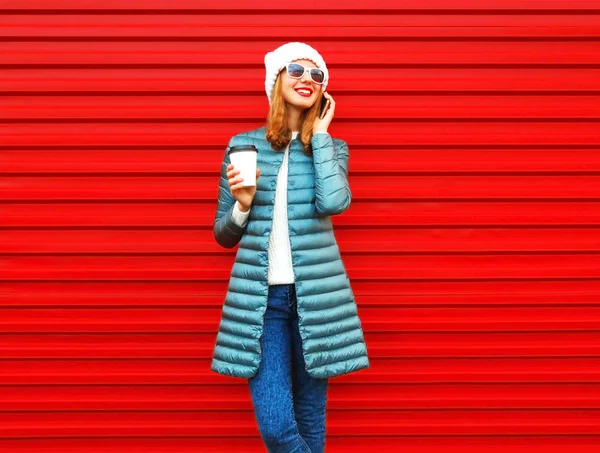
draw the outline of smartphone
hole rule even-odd
[[[330,102],[330,100],[324,96],[321,99],[320,109],[320,113],[319,117],[320,119],[324,118],[325,115],[328,109]]]

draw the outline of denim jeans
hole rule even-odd
[[[261,360],[257,374],[248,380],[256,418],[262,439],[270,453],[324,453],[326,411],[328,379],[314,378],[308,375],[302,351],[301,339],[298,328],[297,304],[295,284],[269,285],[267,305],[264,317],[263,332],[260,342],[261,346]]]

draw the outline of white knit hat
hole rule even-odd
[[[313,48],[307,44],[299,42],[289,42],[266,54],[264,59],[266,70],[265,88],[270,104],[274,85],[280,71],[290,62],[300,59],[307,59],[313,61],[319,69],[323,70],[324,74],[324,81],[322,85],[322,91],[325,90],[329,80],[329,74],[324,60],[320,54]]]

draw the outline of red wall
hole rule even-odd
[[[338,241],[354,288],[372,362],[370,369],[331,380],[328,417],[327,452],[546,452],[553,445],[574,453],[600,450],[600,1],[546,0],[343,1],[319,2],[164,0],[0,0],[0,164],[2,168],[0,312],[0,451],[114,453],[260,452],[262,448],[245,380],[219,376],[209,369],[223,299],[236,250],[221,249],[212,238],[221,157],[231,135],[264,125],[268,104],[264,88],[263,54],[286,42],[300,39],[316,47],[328,63],[337,110],[330,132],[349,143],[353,206],[334,220]]]

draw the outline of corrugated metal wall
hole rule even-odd
[[[327,60],[332,79],[329,89],[338,103],[331,133],[349,142],[353,207],[335,219],[336,233],[357,298],[372,361],[372,369],[332,380],[328,406],[328,452],[533,452],[559,445],[569,452],[591,452],[600,449],[600,2],[570,0],[310,1],[306,2],[169,0],[17,0],[0,2],[0,54],[2,202],[0,354],[0,452],[156,453],[263,451],[245,381],[216,375],[208,368],[235,250],[220,249],[212,235],[221,156],[231,135],[263,125],[268,105],[264,89],[263,54],[286,42],[299,39],[316,47]]]

